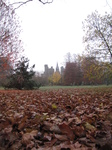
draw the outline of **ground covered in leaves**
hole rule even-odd
[[[36,90],[32,91],[23,91],[5,90],[7,91],[1,90],[0,93],[0,150],[99,150],[112,150],[112,88],[98,88],[94,89],[92,88],[90,89],[64,89],[45,91]]]

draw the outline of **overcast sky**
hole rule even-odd
[[[59,67],[61,67],[62,66],[65,59],[65,55],[69,52],[72,54],[81,54],[84,50],[84,46],[82,42],[83,33],[82,26],[82,21],[90,14],[96,10],[100,13],[104,14],[105,11],[110,12],[110,7],[106,4],[106,0],[56,0],[51,4],[42,5],[38,0],[33,0],[33,2],[30,2],[16,10],[16,13],[20,16],[21,26],[23,30],[21,36],[24,43],[25,54],[30,60],[30,64],[36,64],[35,70],[41,72],[39,71],[44,71],[44,64],[48,64],[49,67],[53,66],[55,70],[55,68],[58,61]],[[112,4],[111,2],[112,0],[108,0],[109,3]]]

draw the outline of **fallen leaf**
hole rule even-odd
[[[50,131],[54,132],[55,133],[60,134],[61,132],[61,131],[58,125],[55,124],[51,126]]]
[[[72,129],[69,127],[70,126],[64,123],[63,123],[59,125],[59,128],[64,135],[65,133],[70,140],[74,140],[75,136],[73,133]]]
[[[95,131],[96,129],[94,126],[87,122],[84,124],[85,129],[88,130]]]
[[[57,109],[57,105],[56,104],[52,104],[52,109]]]
[[[33,141],[34,137],[35,136],[36,136],[38,132],[36,131],[38,130],[36,130],[32,131],[33,132],[23,134],[22,139],[22,144],[25,145],[29,145],[31,142],[32,139]]]
[[[73,126],[73,131],[76,136],[79,137],[85,137],[86,136],[86,132],[83,126],[75,126],[74,128]]]
[[[54,135],[58,140],[63,141],[67,141],[68,140],[67,135],[62,135],[56,134]]]

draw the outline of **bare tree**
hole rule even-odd
[[[0,74],[7,71],[11,65],[12,64],[14,64],[14,62],[19,56],[19,55],[23,50],[22,43],[19,37],[21,31],[20,28],[18,20],[17,22],[17,17],[15,13],[13,12],[13,8],[7,5],[6,0],[0,0]]]
[[[83,37],[83,41],[86,45],[86,49],[92,54],[93,54],[98,57],[108,59],[108,57],[112,58],[112,14],[107,14],[106,12],[104,16],[101,16],[96,10],[95,12],[88,16],[87,18],[83,23],[83,27],[85,34],[84,39]]]

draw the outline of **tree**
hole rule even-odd
[[[59,72],[54,72],[53,75],[52,80],[53,78],[53,83],[56,84],[58,84],[61,78],[61,76]]]
[[[97,61],[95,57],[89,56],[85,56],[87,57],[83,56],[82,59],[82,65],[83,79],[84,84],[101,84],[103,80],[102,79],[102,69],[101,64],[98,60]]]
[[[34,73],[33,69],[35,66],[34,64],[33,66],[29,68],[29,60],[27,58],[23,57],[22,57],[20,61],[17,61],[19,62],[15,65],[15,69],[13,69],[13,73],[9,76],[8,77],[8,82],[3,86],[6,88],[13,88],[21,90],[24,89],[32,89],[36,86],[37,86],[33,79],[31,78],[34,76],[35,72]]]
[[[81,64],[82,66],[81,62],[81,58],[83,58],[79,55],[74,55],[74,61],[76,64],[76,69],[77,67],[76,71],[77,70],[75,78],[75,84],[77,85],[81,85],[83,81],[83,77],[82,68]]]
[[[0,65],[0,74],[5,70],[10,69],[7,67],[13,66],[13,65],[15,61],[19,56],[19,54],[21,54],[23,50],[22,43],[21,45],[21,40],[19,40],[20,31],[20,27],[18,22],[17,19],[16,14],[12,11],[12,7],[8,6],[6,3],[7,1],[0,0],[0,60],[2,63]],[[8,63],[6,62],[10,62],[10,66]]]
[[[60,73],[58,72],[54,72],[52,76],[49,77],[49,82],[52,84],[57,84],[55,85],[59,84],[61,77]]]
[[[112,84],[112,64],[111,64],[108,62],[101,62],[98,68],[98,70],[100,70],[100,78],[103,80],[103,84],[110,85],[108,84]],[[98,72],[99,72],[99,71],[98,71]]]
[[[81,85],[82,83],[82,75],[81,66],[81,62],[80,58],[81,59],[79,55],[73,54],[73,56],[69,53],[67,53],[66,56],[65,60],[66,62],[64,73],[63,77],[64,79],[64,81],[63,81],[65,85]]]
[[[9,61],[7,57],[0,57],[0,86],[3,84],[6,79],[6,76],[10,75],[12,68],[10,61],[10,59]]]
[[[32,2],[34,0],[28,0],[24,1],[20,1],[16,2],[10,4],[10,6],[13,6],[14,7],[14,11],[15,10],[29,2]],[[49,4],[53,2],[53,0],[37,0],[43,4]]]
[[[68,52],[65,56],[65,63],[72,62],[73,58],[72,60],[72,56],[70,52]]]
[[[72,62],[67,62],[66,65],[64,73],[64,84],[67,85],[74,85],[75,83],[75,79],[77,71],[77,68],[76,63]]]
[[[37,85],[41,85],[40,86],[45,84],[45,78],[38,72],[36,72],[32,79],[34,80]]]
[[[86,48],[89,52],[90,53],[95,55],[93,56],[99,58],[108,59],[109,61],[109,56],[112,60],[112,14],[110,14],[104,13],[106,14],[102,16],[96,11],[90,15],[89,14],[86,20],[85,20],[83,24],[83,28],[85,32],[85,35],[83,39],[84,43],[86,43]]]

